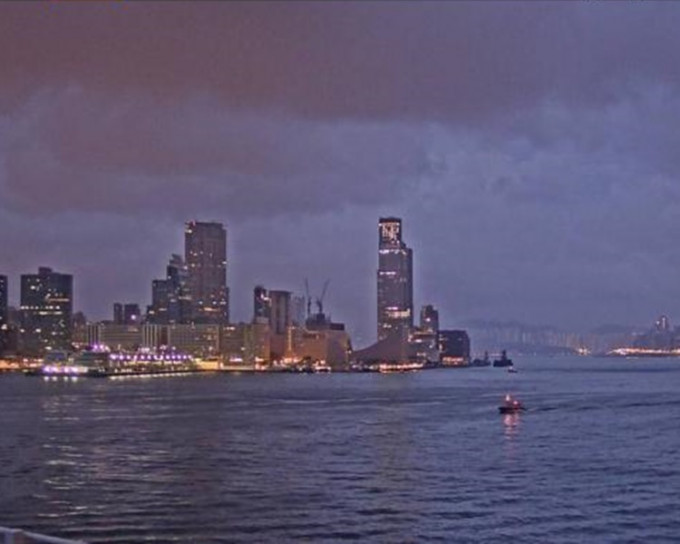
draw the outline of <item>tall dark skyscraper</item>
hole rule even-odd
[[[6,276],[0,274],[0,355],[4,352],[7,345],[7,341],[9,336],[8,297],[8,280]]]
[[[377,274],[377,337],[381,340],[397,332],[404,333],[413,327],[413,268],[412,250],[406,246],[402,239],[402,221],[398,218],[380,218],[378,231],[379,237],[379,264]]]
[[[166,278],[152,281],[152,303],[147,312],[147,318],[149,322],[157,324],[173,324],[190,323],[192,318],[191,297],[189,291],[189,279],[187,267],[180,255],[173,254],[166,268]]]
[[[269,290],[270,306],[270,327],[273,334],[281,335],[286,334],[288,327],[292,325],[291,306],[291,293],[287,291]]]
[[[185,233],[185,259],[188,270],[188,284],[192,302],[192,320],[199,323],[229,323],[229,293],[227,285],[227,244],[226,231],[222,223],[212,222],[199,222],[193,221],[186,224]]]
[[[21,346],[24,353],[35,355],[41,355],[50,350],[57,349],[69,349],[71,343],[72,327],[73,292],[73,279],[72,275],[53,272],[50,268],[40,267],[37,274],[21,275]]]
[[[192,308],[191,307],[191,297],[189,291],[189,278],[187,266],[180,255],[173,254],[166,269],[166,278],[168,282],[168,323],[186,323],[190,321]]]
[[[271,312],[271,300],[268,291],[262,286],[259,285],[254,288],[253,295],[253,323],[269,323]]]
[[[166,279],[157,279],[152,281],[152,290],[151,305],[147,307],[147,321],[154,324],[169,324],[170,282]]]
[[[0,330],[3,326],[8,324],[8,280],[6,276],[0,274]]]

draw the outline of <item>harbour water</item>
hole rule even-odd
[[[677,542],[680,531],[680,431],[680,360],[668,359],[515,358],[518,374],[494,368],[439,370],[400,374],[226,375],[120,381],[98,380],[54,381],[0,374],[0,524],[96,543],[183,542],[475,542],[569,543],[574,542]],[[520,397],[529,410],[519,414],[500,416],[497,407],[508,391]]]

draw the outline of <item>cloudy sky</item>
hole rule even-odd
[[[680,37],[680,4],[657,2],[380,3],[79,3],[1,4],[0,13],[0,272],[11,277],[13,302],[18,302],[18,276],[44,265],[75,274],[76,306],[92,318],[108,318],[113,301],[149,302],[151,278],[162,277],[170,253],[182,251],[183,222],[192,219],[223,221],[229,230],[229,278],[235,319],[250,319],[253,285],[300,291],[307,276],[314,292],[330,277],[326,305],[335,319],[346,321],[359,346],[374,338],[377,219],[382,215],[402,216],[406,241],[414,248],[417,304],[435,303],[445,326],[455,327],[472,318],[514,320],[580,330],[604,323],[646,324],[662,312],[680,318]]]

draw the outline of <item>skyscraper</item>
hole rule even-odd
[[[9,334],[8,301],[8,281],[6,276],[0,274],[0,355],[3,353],[6,347]]]
[[[270,326],[273,334],[286,334],[287,328],[291,326],[291,293],[287,291],[269,290],[270,306]]]
[[[254,288],[253,295],[253,323],[269,323],[271,312],[271,300],[268,291],[263,286],[259,285]]]
[[[8,280],[6,276],[0,274],[0,330],[3,326],[8,324]]]
[[[192,319],[191,297],[189,291],[189,280],[187,267],[180,255],[173,254],[166,268],[166,279],[152,280],[152,304],[148,307],[147,318],[150,323],[159,324],[175,324],[190,323]]]
[[[402,239],[402,224],[401,219],[392,217],[380,218],[378,228],[379,239],[378,256],[379,264],[377,274],[377,335],[379,341],[397,332],[404,334],[413,327],[413,281],[412,250],[406,246]]]
[[[155,324],[169,324],[169,319],[170,289],[171,289],[169,280],[165,279],[152,280],[152,301],[151,305],[147,307],[147,322]]]
[[[187,266],[180,255],[173,254],[166,269],[166,278],[168,282],[168,322],[172,324],[189,322],[191,317],[191,297],[189,291],[189,279]]]
[[[227,265],[226,255],[227,249],[226,231],[222,223],[212,222],[200,222],[192,221],[185,224],[185,259],[188,270],[188,282],[189,290],[192,300],[192,321],[200,323],[229,323],[229,296],[226,271]]]
[[[46,267],[40,267],[37,274],[21,275],[21,336],[22,350],[26,353],[32,355],[40,355],[52,349],[69,349],[71,344],[72,324],[73,292],[73,275],[57,273]]]

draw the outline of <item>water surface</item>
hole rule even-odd
[[[122,381],[90,380],[51,382],[14,375],[0,376],[0,524],[100,543],[175,542],[336,542],[346,540],[370,542],[677,542],[680,531],[680,432],[680,360],[623,360],[576,358],[537,359],[516,360],[519,374],[491,368],[441,370],[404,374],[256,375],[221,375]],[[515,416],[500,416],[496,409],[506,391],[519,395],[530,410]]]

